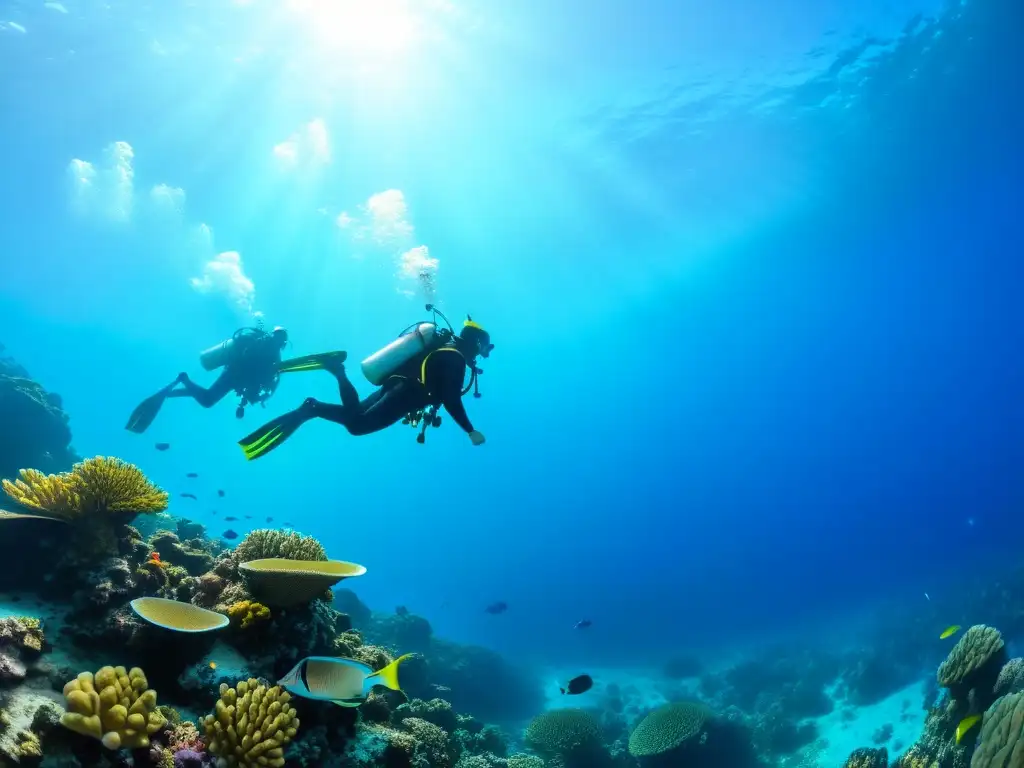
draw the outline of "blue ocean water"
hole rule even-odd
[[[48,389],[60,393],[81,455],[115,455],[137,464],[173,495],[171,513],[243,533],[269,516],[321,539],[331,554],[369,567],[353,589],[378,611],[401,605],[429,618],[438,634],[545,666],[658,666],[674,655],[834,637],[855,642],[866,620],[916,611],[969,579],[1015,564],[1023,531],[1020,266],[1024,114],[1018,94],[1023,9],[1011,0],[860,2],[529,2],[92,2],[8,2],[0,12],[0,224],[3,234],[0,341]],[[288,374],[271,402],[236,421],[230,398],[206,412],[187,400],[171,401],[145,437],[122,429],[133,405],[185,370],[204,383],[196,355],[259,317],[289,329],[294,355],[344,348],[358,361],[428,314],[419,271],[431,272],[438,304],[454,321],[472,313],[497,344],[468,413],[488,441],[477,448],[448,420],[420,446],[407,426],[357,439],[333,423],[312,422],[268,457],[246,463],[235,441],[310,396],[336,402],[335,383],[324,373]],[[510,605],[502,616],[483,611],[497,599]],[[222,517],[253,515],[230,527]]]

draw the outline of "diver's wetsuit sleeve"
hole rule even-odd
[[[463,382],[465,377],[466,363],[462,353],[443,351],[434,355],[434,359],[430,361],[434,370],[428,371],[427,376],[437,382],[437,391],[441,404],[457,424],[467,433],[473,432],[474,428],[465,409],[462,399]]]

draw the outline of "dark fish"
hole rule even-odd
[[[244,515],[245,519],[252,519],[253,516],[251,515]]]
[[[586,629],[592,626],[592,621],[588,619],[583,619],[574,624],[574,629]]]
[[[266,519],[267,524],[268,523],[273,522],[274,518],[272,516],[268,516]]]
[[[199,474],[194,472],[190,472],[186,474],[187,479],[188,478],[198,478]]]
[[[284,523],[285,526],[289,527],[293,527],[293,523],[286,521]]]
[[[226,516],[224,520],[229,522],[234,521],[238,521],[239,519],[238,517],[234,516]]]
[[[222,537],[230,540],[238,538],[238,533],[232,529],[228,529],[222,533]]]
[[[211,514],[216,515],[218,514],[218,512],[217,510],[213,510],[212,509]]]
[[[508,605],[503,601],[498,601],[489,605],[485,609],[485,613],[496,615],[504,613],[508,609]]]
[[[170,443],[163,442],[159,442],[155,444],[156,450],[161,451],[166,451],[171,447]]]
[[[581,694],[591,689],[593,685],[593,679],[588,675],[584,674],[574,678],[567,683],[566,687],[560,688],[561,694],[568,694],[572,695]]]
[[[184,498],[188,498],[193,500],[197,500],[197,498],[194,494],[188,493],[181,493],[180,496]]]
[[[223,490],[218,489],[218,491],[217,492],[219,497],[224,497],[225,495],[225,491]]]

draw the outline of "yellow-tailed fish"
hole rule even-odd
[[[946,639],[952,636],[961,629],[961,625],[955,625],[955,624],[948,627],[940,634],[939,639]]]
[[[216,662],[212,662],[212,660],[209,664],[209,668],[214,670],[218,667],[217,666]]]
[[[413,655],[407,654],[397,658],[390,664],[376,672],[368,665],[355,659],[331,657],[308,657],[301,660],[277,683],[293,694],[301,697],[332,702],[344,707],[358,707],[366,698],[374,686],[381,685],[394,690],[401,690],[398,678],[398,666]]]
[[[959,744],[964,736],[978,723],[982,720],[982,715],[972,715],[961,720],[956,729],[956,743]]]

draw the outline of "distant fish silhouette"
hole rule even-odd
[[[222,533],[223,538],[231,540],[238,538],[238,533],[232,529],[228,529]]]
[[[192,472],[190,472],[186,474],[187,479],[188,478],[193,478],[191,479],[197,478],[199,477],[198,473]]]
[[[216,510],[212,510],[211,513],[213,515],[217,515],[218,513],[218,511]]]
[[[485,612],[489,614],[496,615],[501,614],[507,611],[508,605],[503,601],[498,601],[489,605],[485,608]]]
[[[588,619],[583,619],[574,624],[574,629],[580,630],[590,628],[592,625],[592,621]]]
[[[251,515],[244,515],[245,519],[252,519],[253,516]]]
[[[239,518],[235,516],[226,516],[224,519],[229,522],[236,521],[240,520],[239,519]]]
[[[166,442],[159,442],[155,444],[156,450],[160,451],[164,451],[168,450],[171,446],[171,444]]]
[[[179,494],[180,496],[184,498],[188,498],[193,500],[197,500],[197,498],[194,494],[185,492],[187,493],[183,493]]]
[[[284,523],[285,526],[289,527],[293,527],[293,523],[286,521]]]
[[[268,516],[266,519],[266,522],[269,523],[273,522],[274,518],[272,516]]]
[[[219,488],[217,492],[219,497],[224,497],[225,495],[225,491],[220,489]]]
[[[583,693],[590,689],[593,685],[593,680],[589,675],[584,674],[571,679],[565,687],[560,687],[560,690],[563,695],[566,694],[575,695]]]

